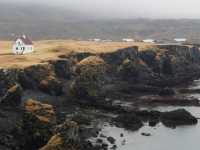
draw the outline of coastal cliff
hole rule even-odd
[[[76,150],[81,150],[87,147],[87,149],[95,149],[88,142],[82,139],[87,139],[81,130],[86,131],[84,119],[88,123],[88,119],[79,116],[78,122],[82,118],[84,123],[73,122],[73,117],[64,122],[60,120],[60,112],[58,108],[54,109],[53,104],[43,104],[34,100],[30,100],[24,103],[22,100],[23,94],[26,90],[44,93],[50,96],[63,98],[65,104],[74,106],[84,105],[91,106],[98,109],[108,110],[112,112],[128,114],[128,110],[110,105],[109,99],[121,98],[122,100],[128,97],[134,97],[139,94],[141,95],[145,93],[156,94],[162,94],[167,95],[174,94],[174,88],[192,81],[200,77],[200,52],[198,47],[174,45],[159,45],[157,46],[140,51],[137,46],[129,47],[112,52],[106,53],[72,53],[69,55],[63,55],[57,60],[53,60],[43,64],[35,65],[23,68],[0,69],[0,104],[2,114],[9,114],[5,116],[0,116],[0,122],[9,117],[10,122],[14,122],[14,124],[9,124],[9,128],[3,132],[6,136],[0,137],[0,146],[9,149],[27,149],[56,150],[56,148],[63,149],[66,145],[70,145],[71,149]],[[190,104],[198,105],[199,101],[191,101]],[[191,117],[187,114],[181,123]],[[179,105],[182,100],[176,100],[173,101]],[[16,136],[23,136],[25,139],[16,139]],[[136,119],[140,124],[139,128],[143,125],[138,118]],[[193,117],[192,124],[197,122]],[[140,116],[136,113],[133,118]],[[62,131],[67,131],[63,136]],[[80,141],[79,136],[84,136]],[[179,114],[186,111],[178,111]],[[55,130],[60,126],[61,130]],[[33,142],[37,143],[32,147]],[[147,115],[152,115],[149,111]],[[19,121],[15,120],[17,116]],[[7,113],[8,109],[10,113]],[[70,142],[72,138],[72,144]],[[95,135],[89,132],[90,134]]]

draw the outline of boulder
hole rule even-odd
[[[147,136],[147,137],[152,135],[149,133],[144,133],[144,132],[140,134],[143,136]]]
[[[161,121],[165,126],[170,127],[174,127],[182,125],[192,125],[197,124],[198,120],[187,111],[184,109],[177,109],[179,110],[175,110],[170,112],[163,112],[161,116]]]
[[[0,104],[8,106],[16,106],[20,105],[21,101],[22,93],[22,89],[20,85],[17,84],[13,86],[7,90],[7,91],[0,101]]]
[[[54,77],[52,76],[50,76],[46,79],[42,80],[39,84],[39,89],[44,92],[51,95],[59,96],[63,93],[62,88],[63,90],[63,85],[61,81],[60,81]]]
[[[109,136],[111,137],[107,137],[108,142],[112,143],[110,144],[115,144],[115,140],[116,141],[113,137]]]
[[[142,121],[133,113],[129,113],[125,114],[122,114],[115,118],[114,119],[115,122],[117,126],[126,128],[127,129],[135,131],[136,130],[140,129],[143,125]]]

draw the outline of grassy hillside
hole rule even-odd
[[[35,52],[30,54],[24,55],[13,55],[11,50],[12,46],[12,42],[8,41],[1,41],[0,44],[0,67],[24,67],[29,66],[35,64],[43,63],[46,61],[51,60],[58,59],[58,56],[62,55],[66,55],[71,53],[74,52],[87,52],[96,53],[111,52],[121,48],[124,48],[130,46],[139,46],[141,50],[147,47],[152,45],[141,43],[137,43],[111,42],[96,42],[80,41],[60,40],[51,40],[49,41],[38,41],[34,42],[35,48]]]

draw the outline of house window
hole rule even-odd
[[[18,50],[18,47],[16,47],[16,50]]]

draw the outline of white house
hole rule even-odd
[[[23,36],[16,38],[15,42],[13,44],[13,52],[14,54],[18,54],[23,55],[23,54],[32,53],[34,51],[34,47],[33,43],[27,36],[23,35]]]
[[[187,41],[187,39],[183,38],[176,38],[173,40],[179,43],[183,43]]]
[[[145,43],[155,43],[155,40],[153,39],[146,39],[142,41]]]
[[[129,38],[125,38],[121,40],[124,42],[134,42],[136,40]]]

